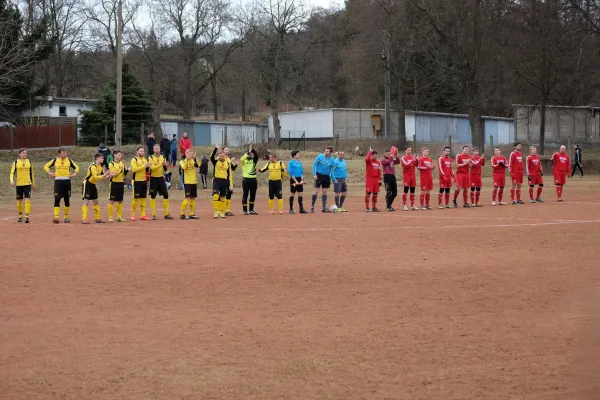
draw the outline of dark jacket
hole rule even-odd
[[[208,173],[208,158],[207,160],[204,156],[201,161],[201,164],[199,168],[199,173],[205,175],[209,174]]]
[[[581,150],[580,148],[576,148],[575,151],[575,163],[580,163],[582,162],[581,155]]]
[[[147,145],[148,153],[149,155],[153,154],[153,148],[156,143],[156,142],[154,138],[147,138],[146,145]]]
[[[170,154],[170,141],[167,137],[163,137],[160,142],[160,146],[161,152],[165,156]]]

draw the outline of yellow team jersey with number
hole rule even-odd
[[[265,165],[260,171],[266,171],[268,168],[269,174],[269,180],[276,181],[282,180],[283,176],[283,174],[285,171],[285,166],[281,161],[277,161],[275,162],[270,162]]]
[[[138,182],[142,182],[146,181],[146,165],[149,161],[144,157],[137,157],[137,156],[132,159],[131,164],[133,176],[133,180]]]
[[[229,186],[233,187],[233,182],[232,167],[231,163],[227,158],[223,161],[217,160],[215,164],[214,178],[219,179],[225,179],[229,181]]]
[[[193,160],[185,159],[180,162],[180,166],[183,171],[183,180],[184,184],[197,184],[197,175],[196,170],[199,166],[198,160],[196,159]]]
[[[122,162],[114,162],[114,161],[109,164],[109,171],[114,172],[118,173],[113,177],[112,176],[111,182],[118,183],[123,183],[124,181],[125,175],[126,175],[128,171],[125,167],[125,164]]]
[[[88,167],[85,178],[84,183],[88,183],[95,184],[99,181],[101,181],[103,178],[104,171],[101,165],[99,165],[94,162]]]
[[[157,155],[153,155],[149,157],[149,161],[153,164],[150,168],[150,175],[151,177],[160,178],[158,177],[163,178],[164,176],[163,171],[164,173],[165,168],[163,164],[164,164],[165,160],[163,156],[162,155],[156,156]]]
[[[34,185],[34,179],[33,166],[31,162],[27,159],[23,160],[20,159],[13,162],[11,169],[10,176],[10,183],[14,182],[16,186],[23,186]],[[14,179],[16,174],[16,180]]]
[[[55,178],[70,178],[71,173],[70,170],[73,169],[75,173],[79,173],[79,167],[71,160],[67,156],[64,160],[58,157],[45,164],[44,168],[46,172],[50,172],[50,168],[54,167]]]

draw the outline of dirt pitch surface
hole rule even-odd
[[[0,399],[550,399],[600,399],[600,179],[571,180],[564,193],[568,203],[556,203],[553,188],[546,188],[544,204],[492,207],[488,182],[482,208],[366,214],[359,188],[347,202],[348,214],[267,215],[264,187],[259,190],[258,217],[237,215],[223,220],[213,221],[206,192],[200,190],[200,221],[156,221],[84,226],[79,223],[81,201],[73,199],[72,225],[51,224],[51,199],[34,198],[31,225],[16,224],[13,198],[3,197],[0,209]],[[179,207],[180,192],[174,191],[173,208]],[[239,194],[234,195],[235,211],[239,210]]]

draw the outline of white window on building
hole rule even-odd
[[[67,115],[67,107],[65,106],[59,106],[59,116],[62,117],[66,117]]]

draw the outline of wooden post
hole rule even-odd
[[[10,149],[12,153],[14,150],[14,133],[12,125],[9,125],[10,135]]]
[[[490,135],[490,140],[491,152],[493,155],[494,151],[494,140],[493,135]]]
[[[572,159],[573,157],[572,150],[572,146],[571,135],[569,135],[567,139],[567,154],[569,154]]]
[[[449,147],[451,151],[451,155],[453,154],[452,151],[452,143],[451,134],[448,134],[448,147]]]
[[[413,150],[412,148],[413,154],[416,154],[417,150],[416,148],[417,144],[416,139],[416,134],[414,134],[412,139],[413,143]]]
[[[106,123],[104,126],[104,134],[105,138],[104,143],[107,147],[108,145],[108,140],[107,142],[108,134],[108,127]]]
[[[141,145],[143,146],[145,145],[144,134],[144,123],[141,123],[141,127],[140,134]]]
[[[62,147],[62,125],[61,123],[58,127],[58,143],[59,147]]]
[[[226,125],[225,124],[224,132],[223,145],[224,147],[227,146],[228,137],[227,136],[227,130],[228,126]]]
[[[338,145],[339,141],[339,134],[336,134],[335,141],[335,151],[338,151],[339,149]]]

